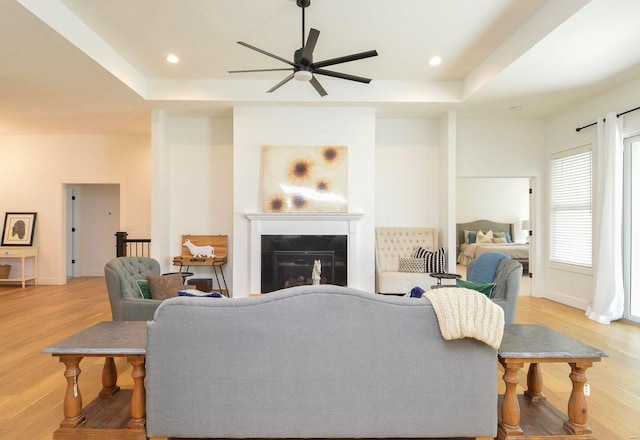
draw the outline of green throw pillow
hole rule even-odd
[[[141,279],[136,281],[142,298],[146,299],[150,299],[152,298],[149,283],[149,281],[145,279]]]
[[[470,289],[475,290],[485,295],[489,298],[491,298],[493,290],[496,285],[495,283],[481,283],[468,281],[460,279],[456,279],[456,286]]]

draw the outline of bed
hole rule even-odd
[[[471,222],[457,224],[456,239],[456,247],[458,255],[457,260],[458,264],[466,265],[469,260],[477,258],[481,254],[489,252],[501,252],[507,254],[513,259],[522,263],[524,270],[528,271],[529,255],[529,244],[512,242],[515,235],[515,224],[511,223],[501,223],[488,220],[478,220]],[[489,243],[474,243],[474,237],[478,237],[478,231],[482,231],[482,235],[486,235],[490,230],[492,238]]]

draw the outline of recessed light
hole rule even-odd
[[[168,56],[167,54],[166,60],[170,63],[175,64],[179,62],[180,61],[178,57],[174,54],[169,54]]]
[[[442,61],[442,59],[438,56],[433,56],[429,61],[429,65],[434,66],[440,65]]]

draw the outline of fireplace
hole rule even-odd
[[[312,284],[312,273],[315,260],[319,260],[321,265],[321,284],[347,285],[347,235],[261,235],[261,294],[284,288],[302,285]]]
[[[335,277],[332,284],[349,285],[347,286],[364,289],[368,288],[364,261],[369,262],[368,255],[362,255],[362,246],[358,232],[358,225],[362,217],[362,213],[253,213],[245,214],[250,222],[249,261],[249,292],[262,292],[262,278],[264,259],[262,252],[262,236],[297,236],[301,241],[303,237],[310,236],[341,237],[345,244],[345,250],[344,265],[342,269],[336,250]],[[282,251],[288,250],[317,252],[331,250],[324,248],[306,248],[286,249],[271,249]],[[322,274],[326,276],[331,270],[326,269],[323,262]],[[299,266],[302,266],[304,258],[295,258]],[[313,264],[305,270],[310,274]],[[343,272],[345,281],[340,280]],[[272,285],[269,291],[276,290]],[[271,271],[273,275],[273,266],[269,266]]]

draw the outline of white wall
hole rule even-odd
[[[358,225],[358,245],[364,257],[356,264],[359,272],[357,279],[362,280],[362,284],[351,286],[372,292],[375,288],[374,243],[375,213],[375,115],[372,109],[362,108],[264,107],[235,107],[234,114],[233,206],[233,247],[234,251],[233,266],[234,296],[248,296],[249,292],[249,263],[250,225],[244,214],[262,212],[261,188],[261,146],[266,145],[346,145],[348,149],[348,211],[364,213]]]
[[[439,228],[438,208],[439,182],[439,120],[409,119],[376,119],[375,182],[376,208],[375,221],[377,227],[430,227]]]
[[[5,212],[37,212],[34,245],[39,247],[39,284],[64,284],[66,280],[65,260],[66,246],[66,197],[65,184],[120,184],[121,213],[119,223],[122,230],[130,227],[143,236],[150,234],[150,141],[148,136],[128,135],[6,135],[0,137],[0,188],[0,216]]]
[[[167,118],[167,142],[169,146],[169,163],[167,179],[170,183],[168,188],[170,221],[168,232],[168,244],[169,254],[162,257],[163,271],[175,271],[179,268],[171,266],[172,257],[182,254],[181,236],[189,234],[194,235],[227,235],[231,244],[233,233],[232,224],[233,166],[233,141],[232,136],[233,124],[230,118]],[[192,266],[188,270],[200,278],[213,278],[212,268]],[[228,287],[232,288],[232,246],[229,246],[229,263],[223,268]]]
[[[269,144],[292,145],[318,145],[329,144],[346,145],[349,149],[349,210],[364,212],[358,233],[368,259],[357,263],[366,281],[361,289],[374,290],[374,227],[379,225],[428,226],[439,227],[438,188],[442,175],[439,171],[439,121],[411,119],[376,120],[371,109],[261,108],[237,107],[233,119],[199,118],[175,118],[158,111],[155,116],[154,147],[158,149],[154,195],[154,222],[159,228],[151,239],[164,271],[176,270],[171,265],[172,256],[180,252],[179,237],[183,234],[229,234],[231,259],[225,270],[228,284],[234,283],[235,296],[247,295],[248,271],[248,224],[243,214],[262,211],[261,196],[261,146]],[[205,268],[192,268],[201,276],[207,276]],[[375,209],[379,205],[386,209]]]
[[[457,177],[528,177],[540,175],[544,169],[545,150],[544,123],[543,119],[465,119],[459,118],[457,122]]]
[[[585,145],[595,145],[597,136],[597,130],[595,126],[576,132],[576,128],[595,122],[597,118],[605,116],[609,112],[620,113],[636,107],[640,104],[640,80],[635,80],[621,87],[616,88],[569,109],[551,118],[547,121],[545,133],[546,141],[546,161],[554,153]],[[544,245],[545,297],[585,310],[592,297],[593,281],[592,270],[564,265],[553,264],[548,262],[548,235],[543,238]],[[625,137],[640,132],[640,110],[624,117],[624,129]],[[545,195],[544,202],[547,207],[548,201]],[[547,219],[542,218],[546,225]],[[594,243],[594,253],[596,248]]]

